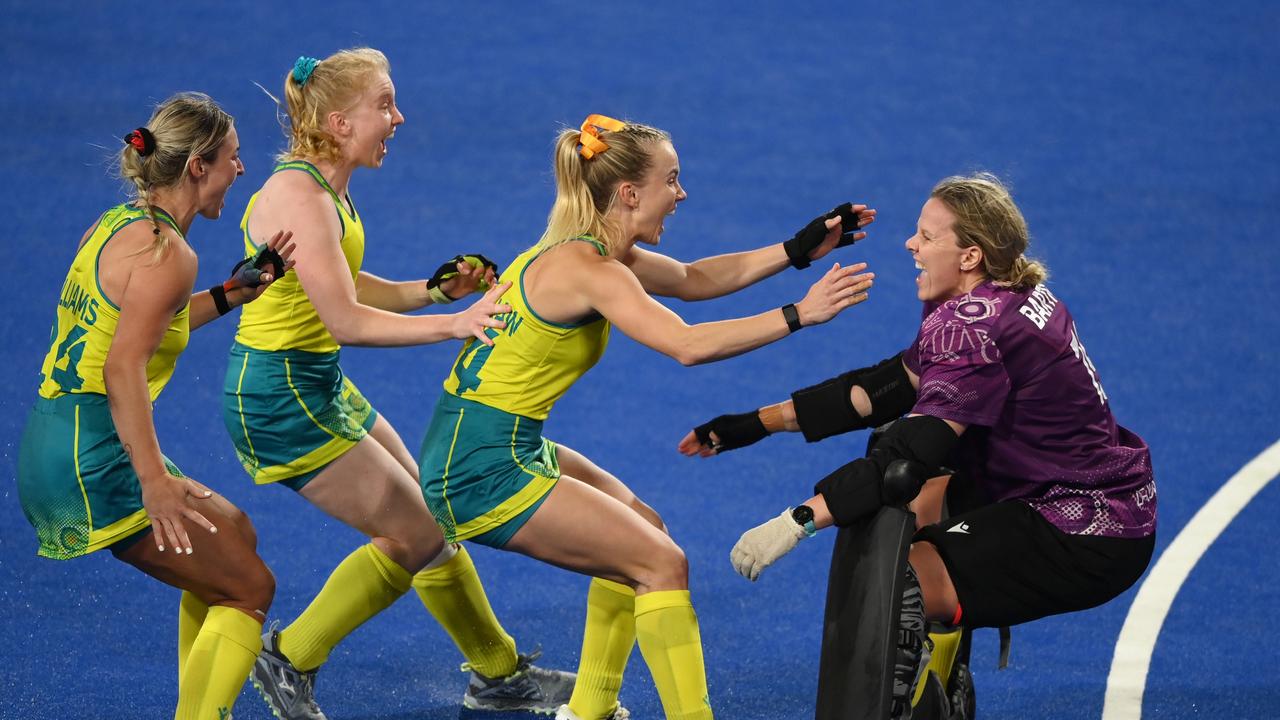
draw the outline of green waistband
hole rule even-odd
[[[105,395],[98,393],[66,393],[54,398],[46,398],[38,395],[34,408],[44,411],[50,411],[81,406],[99,407],[104,408],[108,407],[108,400]]]
[[[38,398],[32,410],[34,415],[63,418],[67,422],[74,420],[80,431],[96,433],[115,433],[115,428],[107,397],[97,393],[74,393],[62,395],[56,398]]]
[[[462,398],[446,391],[441,393],[437,404],[446,411],[463,410],[471,416],[487,418],[497,421],[513,422],[518,420],[523,430],[540,434],[544,422],[527,416],[512,413],[471,400]]]
[[[256,357],[269,358],[312,364],[321,364],[338,363],[341,350],[328,352],[315,352],[297,349],[275,350],[261,350],[244,344],[238,341],[233,341],[230,351],[231,355],[252,355]]]

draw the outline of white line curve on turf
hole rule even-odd
[[[1108,678],[1101,720],[1141,720],[1142,702],[1151,659],[1160,631],[1177,594],[1201,557],[1251,500],[1280,473],[1280,442],[1279,440],[1243,467],[1222,486],[1184,527],[1160,556],[1136,594],[1118,638]]]

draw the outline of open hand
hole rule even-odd
[[[865,301],[874,279],[874,273],[861,273],[867,266],[864,262],[842,268],[839,263],[835,263],[829,271],[811,287],[804,299],[796,304],[802,326],[824,323],[845,309]]]
[[[507,282],[493,287],[479,300],[463,311],[453,315],[453,337],[461,339],[475,337],[488,346],[493,346],[493,340],[486,330],[491,329],[500,330],[506,327],[506,323],[493,316],[511,312],[511,306],[504,304],[499,304],[498,299],[511,287],[511,283]]]
[[[193,502],[208,499],[214,495],[210,489],[190,478],[164,475],[142,483],[142,502],[152,525],[154,539],[159,550],[163,552],[167,546],[172,548],[174,552],[190,554],[194,551],[183,520],[188,520],[214,534],[218,530],[207,518],[192,506]]]

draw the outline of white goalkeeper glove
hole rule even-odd
[[[746,579],[755,581],[763,570],[794,548],[798,542],[809,534],[803,526],[799,525],[793,517],[791,508],[787,508],[781,515],[745,532],[731,550],[730,559],[735,570]]]

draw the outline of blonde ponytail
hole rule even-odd
[[[1008,280],[1000,282],[1010,287],[1019,288],[1033,287],[1044,282],[1048,279],[1048,271],[1041,262],[1021,256],[1015,259],[1010,270]]]
[[[147,212],[153,226],[155,238],[149,249],[153,259],[160,259],[169,247],[169,236],[162,231],[152,198],[153,190],[160,188],[176,188],[186,181],[190,160],[198,156],[211,163],[233,125],[233,119],[208,96],[201,93],[188,92],[174,95],[157,106],[147,124],[125,137],[125,145],[118,155],[118,176],[125,182],[132,202]]]
[[[584,131],[566,128],[560,132],[556,142],[553,157],[557,194],[548,218],[547,227],[537,244],[547,247],[582,236],[592,236],[611,252],[621,240],[618,229],[610,216],[618,185],[625,181],[640,182],[652,165],[652,152],[654,143],[671,140],[666,132],[643,124],[624,122],[617,124],[618,130],[595,128],[591,133],[593,146],[604,146],[600,150],[583,152],[581,148]]]
[[[306,57],[300,57],[285,78],[284,89],[287,123],[282,123],[289,138],[288,148],[276,158],[282,162],[295,160],[318,161],[338,161],[341,157],[341,147],[328,129],[328,114],[350,108],[360,97],[374,74],[380,72],[390,74],[390,64],[383,52],[370,48],[355,48],[337,52],[322,60]]]

